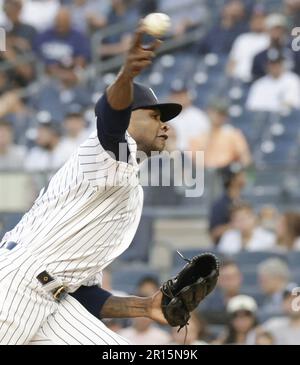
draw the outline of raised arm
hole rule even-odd
[[[133,102],[133,81],[135,77],[141,73],[144,69],[150,65],[155,54],[154,52],[161,42],[157,40],[151,45],[147,49],[142,46],[142,36],[144,31],[141,26],[136,32],[129,51],[125,59],[124,64],[119,73],[116,79],[108,88],[105,93],[98,102],[96,106],[97,125],[98,137],[101,144],[107,151],[113,152],[118,160],[118,148],[120,142],[125,142],[125,133],[129,125],[131,113],[131,106]]]

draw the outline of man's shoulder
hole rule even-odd
[[[254,34],[250,32],[246,32],[248,33],[243,33],[237,36],[237,37],[234,43],[240,45],[245,45],[243,44],[253,40],[254,38],[255,40]]]
[[[223,235],[223,238],[226,239],[235,239],[240,237],[240,234],[238,230],[232,229],[227,230]]]
[[[295,82],[300,84],[300,79],[299,75],[298,75],[295,73],[291,71],[286,71],[283,76],[283,80],[285,80],[287,82]]]
[[[259,227],[259,226],[255,228],[255,234],[258,236],[263,237],[261,236],[268,238],[274,238],[274,233],[271,232],[262,227]]]
[[[289,318],[285,317],[276,317],[272,318],[263,323],[263,327],[268,329],[269,330],[278,330],[287,326],[288,326],[289,322]]]
[[[226,136],[234,136],[234,137],[238,134],[240,134],[240,129],[236,128],[236,127],[230,124],[225,124],[222,128],[222,133]]]
[[[271,83],[273,81],[275,81],[268,75],[266,75],[259,78],[255,81],[253,83],[251,87],[251,89],[255,89],[265,87]]]

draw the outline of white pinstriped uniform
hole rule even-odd
[[[120,337],[110,331],[98,320],[91,315],[74,299],[69,296],[59,303],[55,303],[50,294],[46,293],[35,277],[45,270],[66,286],[69,292],[74,292],[81,284],[90,285],[99,282],[99,275],[103,269],[128,248],[134,236],[140,220],[143,202],[143,191],[138,179],[138,164],[136,160],[136,143],[126,132],[126,137],[130,153],[129,163],[115,161],[102,147],[95,132],[79,148],[51,180],[47,188],[42,190],[30,211],[25,214],[17,226],[5,235],[1,243],[0,268],[0,343],[28,343],[32,340],[40,341],[48,339],[55,343],[125,343]],[[98,336],[93,334],[81,324],[89,322],[92,329],[98,328]],[[18,244],[11,252],[4,247],[10,240]],[[65,319],[67,313],[72,313],[73,321]],[[78,331],[77,336],[67,335]]]

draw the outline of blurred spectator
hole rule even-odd
[[[13,90],[9,91],[6,90],[6,85],[3,85],[3,89],[2,93],[0,97],[0,118],[10,113],[14,113],[18,111],[20,108],[22,103],[21,100],[20,96],[17,90]],[[2,74],[0,71],[0,90],[1,88]]]
[[[261,291],[265,297],[263,303],[259,309],[259,313],[262,318],[267,317],[278,314],[282,314],[282,306],[283,294],[286,287],[289,281],[290,277],[290,272],[288,266],[285,262],[278,258],[271,258],[266,260],[259,264],[258,269],[258,276],[259,284]]]
[[[227,55],[232,47],[233,43],[237,37],[241,34],[246,32],[248,28],[245,21],[245,8],[243,2],[238,0],[230,0],[225,4],[221,14],[221,18],[212,28],[204,38],[201,42],[199,46],[199,52],[202,54],[213,53],[221,55]]]
[[[277,243],[282,251],[300,250],[300,213],[290,211],[283,214],[278,221],[277,228]]]
[[[145,318],[134,318],[132,327],[121,330],[119,334],[130,341],[130,343],[137,345],[162,345],[170,343],[170,335],[165,331],[157,327],[151,319]],[[143,297],[151,296],[159,290],[159,284],[155,278],[148,277],[141,280],[138,286],[137,293],[138,296]]]
[[[254,57],[252,68],[252,73],[253,79],[257,79],[266,75],[267,72],[268,56],[270,50],[275,49],[279,51],[284,57],[285,66],[287,70],[292,70],[300,76],[300,57],[299,52],[294,52],[291,48],[292,43],[289,36],[287,26],[287,20],[285,16],[281,14],[270,14],[266,19],[266,27],[269,34],[270,40],[270,44],[266,49],[259,53]]]
[[[220,270],[220,274],[216,289],[200,304],[200,310],[210,322],[217,323],[226,323],[226,308],[229,301],[234,297],[240,294],[243,280],[242,274],[236,262],[229,260],[223,260]]]
[[[283,311],[285,315],[284,317],[272,318],[265,322],[262,326],[265,330],[271,333],[275,340],[275,345],[300,345],[300,313],[299,306],[293,305],[293,301],[297,301],[297,303],[300,303],[299,298],[299,286],[298,291],[293,293],[293,289],[297,289],[297,284],[292,284],[287,286],[283,294]]]
[[[140,170],[140,180],[144,190],[144,200],[146,205],[157,206],[161,206],[165,205],[170,206],[177,206],[181,204],[186,196],[187,190],[197,189],[194,177],[196,173],[195,168],[189,154],[183,152],[178,150],[178,146],[176,130],[170,124],[168,134],[168,138],[166,142],[165,150],[160,154],[156,154],[142,164]],[[145,241],[145,247],[149,247],[149,241]],[[194,201],[193,199],[186,199],[188,200],[187,204]],[[200,171],[197,176],[199,177],[201,173]]]
[[[208,115],[211,125],[209,132],[202,133],[190,140],[190,149],[195,155],[196,151],[204,151],[205,155],[205,167],[210,168],[221,168],[229,165],[234,162],[238,162],[247,167],[251,162],[251,156],[247,142],[244,136],[240,130],[228,124],[227,125],[228,117],[228,107],[227,103],[221,100],[214,100],[210,105],[208,111]]]
[[[284,59],[282,54],[276,49],[270,49],[267,56],[268,57],[267,70],[267,75],[254,82],[250,89],[247,101],[247,108],[253,111],[262,111],[279,112],[295,108],[300,109],[300,77],[294,73],[286,71],[284,67]]]
[[[70,150],[75,151],[81,143],[82,143],[87,139],[89,135],[89,131],[86,127],[86,122],[83,115],[80,111],[74,111],[69,111],[65,118],[64,122],[64,126],[65,134],[62,140],[63,143],[69,145]]]
[[[213,338],[208,329],[207,324],[204,318],[198,313],[195,311],[191,313],[188,328],[187,334],[185,337],[185,333],[184,329],[178,331],[178,328],[174,327],[171,330],[172,339],[170,343],[172,345],[205,345],[210,342]]]
[[[242,191],[246,184],[246,177],[245,172],[243,168],[240,164],[232,164],[219,170],[219,174],[221,175],[224,191],[221,197],[220,197],[213,203],[210,214],[209,223],[209,228],[212,240],[217,245],[221,237],[227,230],[231,228],[230,221],[230,211],[233,205],[238,204],[241,200],[241,195]]]
[[[209,129],[209,122],[207,117],[205,113],[200,109],[193,104],[192,96],[189,90],[183,85],[177,87],[171,87],[171,93],[169,99],[173,102],[181,104],[183,107],[183,109],[179,116],[178,116],[172,120],[172,127],[175,128],[177,139],[177,149],[184,151],[188,151],[188,145],[189,141],[192,137],[196,135],[201,134]]]
[[[238,344],[243,345],[247,344],[248,337],[251,336],[254,330],[258,323],[256,316],[257,309],[257,305],[255,301],[252,297],[245,295],[239,295],[232,298],[228,303],[227,307],[227,311],[230,317],[228,326],[226,330],[214,344]]]
[[[87,33],[95,31],[103,28],[107,23],[106,18],[108,14],[109,4],[108,0],[75,0],[71,6],[72,22],[75,29],[83,33]]]
[[[128,296],[128,293],[127,293],[123,291],[117,290],[113,287],[112,282],[112,271],[111,267],[106,267],[104,271],[103,269],[102,276],[102,283],[101,287],[110,292],[115,296],[121,297]]]
[[[111,330],[116,333],[119,333],[124,327],[124,320],[122,319],[116,318],[112,318],[114,319],[101,319],[101,320],[105,325],[107,327]]]
[[[30,53],[32,49],[32,45],[36,36],[36,32],[34,28],[21,22],[20,15],[22,8],[22,0],[10,0],[12,1],[5,0],[3,5],[6,16],[6,22],[4,25],[6,32],[6,51],[1,53],[0,60],[7,64],[10,68],[6,69],[7,78],[11,87],[23,87],[28,85],[34,77],[34,69],[33,60],[30,60]]]
[[[33,147],[29,152],[26,157],[25,164],[25,168],[29,171],[55,171],[61,167],[67,160],[73,152],[66,144],[61,142],[61,131],[57,124],[51,123],[43,123],[45,124],[40,124],[37,130],[37,135],[36,142],[37,146]]]
[[[55,17],[60,7],[60,3],[59,0],[26,0],[23,7],[22,11],[21,18],[24,23],[29,24],[39,31],[43,31],[49,27],[53,25]]]
[[[100,57],[104,59],[121,54],[127,51],[129,48],[132,37],[132,30],[128,30],[120,33],[115,33],[111,35],[104,38],[99,48]],[[130,7],[130,2],[127,0],[111,0],[111,8],[108,14],[107,20],[107,24],[112,25],[119,24],[135,26],[138,20],[138,16],[137,11]]]
[[[205,3],[203,0],[198,0],[196,5],[195,0],[185,0],[184,3],[180,0],[159,0],[159,12],[168,14],[171,18],[172,23],[171,34],[175,36],[180,36],[184,34],[190,30],[206,22],[208,18],[209,13]]]
[[[47,66],[55,72],[56,71],[55,67],[59,62],[73,64],[78,67],[84,67],[90,61],[90,50],[89,39],[82,33],[72,28],[71,14],[69,8],[60,8],[55,19],[55,26],[38,35],[36,47],[38,53]]]
[[[270,332],[266,331],[259,329],[261,330],[257,330],[255,334],[255,345],[273,345],[275,344],[275,340],[273,336]]]
[[[258,226],[257,225],[257,218],[251,206],[246,203],[241,203],[231,209],[231,221],[232,229],[226,231],[221,238],[217,249],[224,254],[229,255],[234,255],[242,250],[253,251],[265,251],[274,249],[276,239],[274,234]]]
[[[13,170],[22,169],[24,164],[25,156],[25,149],[20,146],[14,145],[13,141],[14,139],[14,134],[12,126],[10,123],[4,120],[0,120],[0,170]]]
[[[7,18],[7,23],[5,27],[7,34],[10,39],[10,44],[14,46],[23,50],[27,50],[32,49],[33,43],[36,36],[36,32],[35,28],[28,24],[23,23],[20,18],[23,4],[22,0],[4,0],[3,8]]]
[[[269,205],[265,205],[260,208],[258,219],[259,217],[259,225],[263,228],[272,232],[275,232],[278,220],[278,215],[279,213],[275,206]]]
[[[239,35],[234,42],[229,56],[229,61],[227,67],[228,73],[231,77],[239,79],[245,82],[251,81],[252,77],[252,65],[255,55],[262,51],[268,47],[270,40],[268,35],[265,31],[265,14],[261,12],[255,12],[252,16],[250,22],[250,32]]]
[[[7,79],[7,88],[9,89],[28,86],[29,83],[31,83],[34,77],[34,66],[33,61],[29,59],[31,56],[28,50],[20,49],[18,40],[16,43],[16,38],[12,37],[8,35],[6,41],[6,51],[0,53],[0,61],[4,67]],[[15,44],[18,43],[18,46]]]
[[[40,85],[39,92],[30,98],[30,104],[37,110],[48,111],[54,120],[63,120],[69,108],[69,105],[77,104],[82,108],[87,108],[91,102],[91,93],[85,82],[80,78],[80,73],[78,74],[76,66],[73,64],[59,62],[51,69],[52,77],[44,78],[43,82]]]
[[[290,30],[291,28],[299,26],[300,22],[300,0],[284,0],[285,10],[286,15],[288,16],[290,25]]]

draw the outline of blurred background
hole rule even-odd
[[[145,205],[139,228],[131,246],[106,272],[103,286],[120,295],[132,294],[151,295],[163,280],[176,273],[184,264],[176,249],[188,258],[207,250],[214,252],[221,258],[222,264],[218,287],[193,315],[190,321],[187,344],[213,343],[266,344],[300,344],[300,302],[294,311],[295,290],[300,284],[300,184],[300,53],[292,50],[291,30],[300,24],[300,0],[294,0],[171,0],[1,0],[0,5],[0,25],[7,31],[6,52],[0,52],[0,237],[17,224],[22,214],[30,208],[40,189],[94,128],[94,105],[105,89],[115,78],[138,20],[146,14],[156,11],[168,13],[172,20],[172,27],[152,66],[138,80],[153,88],[161,100],[170,100],[184,104],[183,113],[173,121],[167,151],[181,151],[181,157],[188,154],[190,161],[184,167],[191,175],[204,167],[204,194],[200,197],[187,198],[185,194],[187,186],[145,187]],[[127,337],[134,343],[149,344],[182,343],[185,332],[159,327],[144,318],[131,321],[105,321],[109,327]],[[196,151],[205,151],[204,166],[194,158]]]

